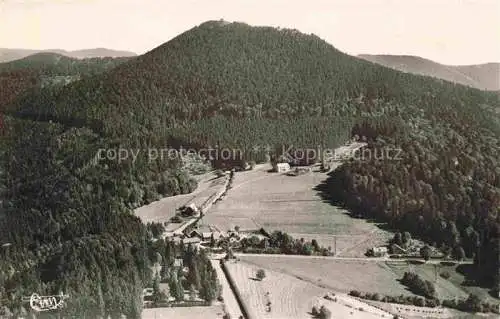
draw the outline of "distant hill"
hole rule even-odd
[[[485,90],[500,90],[500,63],[489,63],[477,65],[455,66],[440,64],[430,60],[415,56],[395,55],[359,55],[360,58],[398,70],[405,72],[435,77],[441,79]]]
[[[62,54],[50,52],[39,52],[17,60],[0,63],[0,74],[7,72],[24,71],[41,75],[87,75],[100,73],[130,59],[132,57],[100,57],[78,58],[69,57]]]
[[[127,51],[120,51],[101,48],[79,50],[73,51],[69,51],[57,49],[39,50],[22,49],[18,49],[0,48],[0,63],[7,62],[23,58],[34,54],[43,52],[48,53],[54,53],[62,55],[69,57],[80,59],[86,58],[105,57],[130,57],[137,56],[135,53]]]
[[[93,49],[86,49],[67,52],[67,54],[63,53],[63,55],[66,55],[70,57],[82,59],[85,58],[110,57],[132,57],[137,56],[137,54],[129,51],[120,51],[103,48],[95,48]]]
[[[0,111],[2,106],[7,104],[20,94],[32,88],[39,87],[45,87],[57,84],[67,84],[78,79],[95,75],[102,73],[132,58],[126,57],[112,58],[108,57],[102,58],[89,58],[81,59],[71,58],[57,53],[47,52],[40,52],[20,59],[4,63],[0,63],[0,94]]]

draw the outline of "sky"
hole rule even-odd
[[[455,65],[500,62],[500,0],[247,0],[17,0],[0,0],[0,47],[9,48],[74,50],[100,47],[144,53],[164,43],[181,33],[208,20],[223,20],[244,22],[253,25],[264,25],[296,29],[305,33],[314,33],[340,50],[349,54],[379,54],[416,55],[446,64]]]

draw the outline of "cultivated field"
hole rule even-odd
[[[216,306],[198,307],[179,307],[157,308],[144,309],[141,318],[144,319],[187,319],[185,318],[194,319],[212,319],[223,318],[224,313],[222,305],[214,305]]]
[[[405,287],[396,280],[399,279],[385,263],[381,263],[370,261],[350,261],[330,259],[310,258],[296,258],[284,255],[278,256],[267,255],[257,256],[253,255],[251,256],[240,256],[241,260],[252,264],[256,266],[269,269],[296,277],[324,287],[330,290],[347,293],[352,290],[356,290],[368,292],[377,292],[382,294],[395,295],[413,295]]]
[[[254,170],[235,173],[233,184],[222,201],[218,202],[202,220],[202,224],[215,226],[221,230],[228,230],[238,226],[242,229],[253,229],[263,227],[268,231],[281,230],[286,232],[297,238],[312,239],[317,239],[320,245],[334,249],[336,236],[336,246],[339,256],[363,256],[367,249],[373,245],[384,244],[391,234],[378,228],[376,225],[365,220],[352,218],[347,211],[333,206],[322,198],[315,188],[327,178],[327,174],[316,171],[297,176],[289,176],[285,174],[268,172],[270,165],[263,165]]]
[[[160,222],[162,223],[168,220],[175,215],[176,211],[179,207],[193,203],[200,207],[208,199],[223,188],[225,180],[225,177],[217,178],[214,173],[208,173],[198,177],[199,184],[197,188],[193,193],[167,197],[160,200],[136,209],[135,213],[144,223],[151,222]]]
[[[266,269],[266,277],[261,282],[254,278],[259,267],[243,262],[228,262],[226,266],[239,290],[244,303],[249,312],[250,319],[264,319],[268,318],[279,319],[312,318],[311,311],[314,305],[325,305],[334,314],[334,318],[359,318],[364,319],[381,318],[383,313],[387,319],[391,317],[389,314],[357,301],[347,296],[345,296],[336,302],[327,300],[322,297],[330,291],[326,289],[288,275]],[[357,310],[355,305],[362,305],[363,311]],[[267,305],[270,301],[270,312]]]
[[[251,265],[239,262],[228,262],[226,266],[241,294],[242,300],[245,304],[249,312],[251,319],[256,319],[273,318],[277,319],[286,318],[308,318],[307,314],[311,309],[314,303],[315,297],[319,297],[325,294],[326,290],[311,284],[296,279],[286,275],[271,271],[266,271],[266,277],[262,282],[255,279],[256,272],[258,268]],[[271,301],[271,312],[266,311],[268,301]]]
[[[285,274],[289,274],[336,291],[347,293],[352,290],[357,290],[363,292],[377,293],[394,296],[403,295],[414,295],[403,285],[398,280],[402,278],[405,271],[414,271],[425,279],[435,283],[439,299],[448,299],[456,297],[466,298],[467,294],[460,286],[456,286],[451,282],[440,277],[435,281],[435,274],[434,265],[408,265],[403,262],[389,261],[383,262],[365,261],[361,260],[357,261],[313,258],[299,258],[283,255],[278,256],[266,255],[258,256],[254,255],[248,256],[240,255],[241,260],[263,268],[271,269]]]
[[[222,294],[225,312],[229,314],[233,318],[239,318],[242,314],[242,313],[234,294],[230,287],[229,283],[222,269],[220,264],[220,260],[213,259],[211,260],[212,266],[217,272],[217,276],[222,287]]]

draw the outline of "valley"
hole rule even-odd
[[[335,206],[327,200],[321,198],[319,187],[328,177],[327,172],[322,172],[316,164],[309,172],[295,176],[273,172],[271,164],[258,164],[251,170],[235,172],[224,195],[209,209],[205,210],[203,215],[193,228],[216,230],[220,234],[234,231],[242,233],[260,229],[268,231],[285,231],[295,239],[316,240],[320,246],[331,247],[333,256],[270,255],[266,254],[236,253],[236,259],[225,261],[222,267],[227,269],[227,275],[220,269],[219,261],[225,254],[212,254],[212,262],[223,288],[224,311],[236,319],[242,312],[250,318],[309,318],[308,314],[313,305],[321,306],[325,304],[337,313],[341,313],[358,318],[377,318],[400,314],[403,306],[388,303],[380,305],[368,300],[358,301],[347,295],[353,290],[391,296],[403,296],[415,298],[419,296],[400,283],[400,279],[406,271],[413,272],[434,283],[438,299],[465,299],[473,291],[452,280],[445,279],[438,275],[444,271],[452,273],[458,272],[454,267],[444,266],[442,260],[420,261],[420,264],[412,264],[411,260],[396,260],[385,257],[365,257],[367,249],[377,246],[385,246],[395,234],[385,230],[378,224],[354,217],[346,210]],[[166,221],[174,215],[177,207],[194,203],[201,205],[210,197],[219,192],[225,177],[217,177],[213,172],[199,176],[199,186],[192,194],[173,196],[140,208],[135,211],[145,221]],[[445,308],[428,308],[429,313],[439,313],[439,318],[452,318],[463,313]],[[343,302],[332,302],[322,297],[331,292],[342,297]],[[259,268],[266,271],[266,278],[261,282],[253,277]],[[480,292],[476,290],[488,302],[495,302],[484,290]],[[458,262],[458,267],[470,265],[471,261]],[[369,304],[377,305],[390,312],[372,308]],[[236,299],[240,299],[245,309],[241,311]],[[236,288],[232,289],[227,281],[232,281]],[[411,316],[420,311],[417,306]],[[333,169],[343,164],[336,162]],[[199,250],[208,247],[198,245]],[[342,146],[335,151],[342,152]],[[154,217],[148,213],[154,211]]]

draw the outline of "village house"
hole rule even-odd
[[[175,233],[173,232],[164,232],[162,236],[164,239],[167,238],[171,238],[175,236]]]
[[[182,237],[181,237],[176,234],[175,236],[170,238],[170,241],[175,243],[176,244],[180,244],[182,241]]]
[[[288,172],[290,169],[290,165],[287,163],[274,163],[273,166],[273,171],[276,172],[280,173],[284,172]]]
[[[183,244],[187,244],[185,245],[192,244],[196,244],[201,243],[201,239],[198,237],[192,237],[190,238],[186,238],[182,239]]]
[[[190,205],[180,207],[179,210],[182,216],[185,217],[192,217],[199,216],[200,212],[200,211],[197,206],[193,203],[189,204]]]
[[[200,238],[200,240],[203,236],[203,233],[200,231],[196,229],[193,230],[186,235],[191,238],[196,237]]]
[[[388,251],[387,247],[374,247],[370,249],[370,254],[375,257],[382,257],[387,255]]]
[[[191,231],[188,235],[190,238],[194,238],[194,237],[198,238],[202,241],[211,241],[213,237],[214,239],[215,240],[220,240],[227,237],[228,236],[226,233],[217,231],[205,231],[197,229]]]
[[[237,233],[237,237],[239,237],[239,239],[254,237],[256,237],[260,240],[265,239],[267,239],[271,236],[262,228],[258,229],[253,229],[245,230],[241,230]]]
[[[143,291],[143,297],[151,297],[153,295],[154,289],[152,288],[144,288]]]

